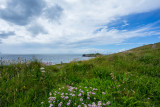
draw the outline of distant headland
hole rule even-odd
[[[86,57],[93,57],[102,56],[102,54],[98,53],[94,53],[96,54],[93,53],[91,54],[84,54],[81,56]]]

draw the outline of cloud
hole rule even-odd
[[[122,49],[121,49],[117,52],[122,52],[127,50],[124,48]]]
[[[0,38],[9,38],[7,37],[11,36],[15,35],[15,32],[11,31],[7,32],[0,32]]]
[[[44,27],[39,24],[35,24],[35,23],[31,25],[27,28],[28,31],[32,33],[32,35],[37,36],[39,34],[47,34],[47,32],[44,28]]]
[[[145,23],[141,23],[140,27],[134,27],[134,29],[129,30],[125,28],[132,26],[132,23],[125,19],[119,20],[124,29],[113,28],[108,25],[125,16],[139,14],[147,12],[151,12],[154,10],[159,9],[160,5],[160,0],[120,0],[122,1],[116,0],[62,0],[58,1],[48,0],[13,0],[5,2],[7,0],[1,0],[6,3],[1,3],[0,10],[0,30],[7,32],[10,31],[14,31],[15,35],[9,37],[2,41],[1,48],[6,52],[19,52],[23,53],[32,52],[53,52],[57,53],[64,52],[64,53],[73,51],[80,52],[84,52],[85,48],[89,49],[90,47],[94,48],[94,46],[101,45],[115,44],[122,43],[129,38],[150,36],[159,34],[159,31],[154,29],[154,26]],[[6,49],[9,50],[11,51],[6,51]]]
[[[50,20],[52,21],[57,20],[59,19],[62,14],[63,10],[61,6],[60,8],[60,6],[56,4],[57,5],[54,5],[50,7],[45,9],[43,13],[44,17],[45,17]]]
[[[5,20],[13,23],[19,25],[25,25],[29,23],[31,20],[32,22],[32,18],[34,18],[34,16],[40,15],[42,10],[43,10],[44,6],[45,6],[45,2],[42,0],[10,0],[12,1],[8,1],[6,8],[2,9],[0,9],[0,17]]]

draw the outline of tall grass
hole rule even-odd
[[[86,61],[72,62],[67,64],[63,64],[48,66],[46,66],[36,61],[29,63],[0,66],[0,105],[3,106],[40,106],[44,107],[49,106],[64,106],[103,106],[160,106],[160,56],[159,43],[156,48],[152,49],[150,45],[130,50],[129,52],[124,52],[110,55],[106,56],[102,56]],[[79,95],[81,92],[81,96]]]

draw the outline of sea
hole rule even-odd
[[[0,64],[6,65],[20,63],[29,62],[34,60],[38,60],[38,61],[43,63],[47,65],[52,65],[64,63],[68,63],[72,61],[77,61],[88,60],[93,58],[95,57],[82,57],[82,54],[25,54],[27,55],[23,54],[0,54]]]

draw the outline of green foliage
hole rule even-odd
[[[45,66],[38,62],[34,61],[28,64],[27,63],[21,64],[17,64],[5,66],[0,65],[0,106],[4,107],[7,106],[43,106],[41,107],[49,106],[48,100],[50,92],[55,91],[59,92],[59,87],[65,87],[66,90],[69,86],[77,87],[81,86],[83,90],[88,91],[83,88],[86,87],[94,87],[99,90],[95,94],[96,99],[95,102],[99,101],[106,102],[110,100],[111,106],[158,106],[160,105],[160,63],[160,43],[156,43],[156,48],[152,48],[152,45],[143,46],[138,48],[133,49],[128,51],[114,54],[105,56],[100,56],[90,60],[86,61],[82,61],[65,64],[61,64],[49,66]],[[91,97],[91,102],[86,99],[86,95],[82,96],[84,103],[90,104],[94,101],[94,97]],[[56,104],[58,104],[60,100],[63,101],[60,95],[58,95]],[[78,96],[72,101],[78,103],[76,104],[80,104]],[[102,97],[102,92],[106,93]],[[67,90],[63,91],[67,93]],[[62,89],[60,92],[62,93]],[[64,102],[65,104],[68,102]],[[43,104],[40,103],[43,102]]]

